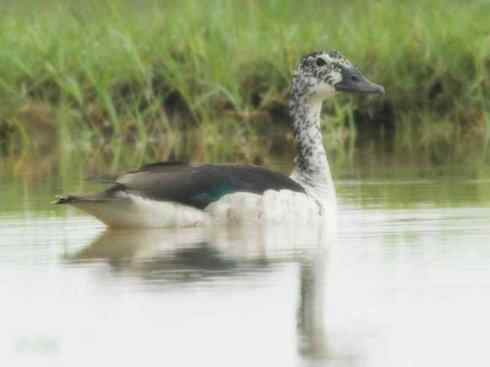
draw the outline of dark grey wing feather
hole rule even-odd
[[[164,162],[159,162],[147,164],[143,166],[138,169],[130,171],[126,173],[146,172],[151,171],[159,171],[174,167],[187,166],[189,165],[189,163],[185,161],[162,161]]]
[[[268,189],[277,190],[286,189],[298,192],[304,192],[303,188],[297,183],[283,174],[271,171],[261,167],[249,165],[191,165],[181,162],[163,162],[145,166],[137,170],[131,171],[118,177],[116,182],[122,190],[158,200],[176,202],[202,209],[212,202],[229,193],[238,192],[247,192],[261,194]]]

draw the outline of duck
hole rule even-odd
[[[384,94],[384,87],[370,81],[346,58],[337,50],[322,50],[310,53],[301,58],[293,74],[289,90],[288,107],[296,148],[293,171],[289,176],[257,165],[237,164],[196,164],[180,161],[167,161],[148,164],[136,169],[110,177],[105,180],[110,186],[102,192],[91,194],[57,196],[54,203],[58,205],[70,205],[92,215],[110,228],[156,228],[189,227],[204,225],[214,221],[230,223],[261,221],[298,225],[302,222],[307,225],[314,220],[321,223],[334,219],[336,214],[336,196],[334,183],[323,141],[321,126],[321,113],[323,100],[334,97],[338,92],[365,94]]]

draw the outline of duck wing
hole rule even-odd
[[[107,191],[113,193],[120,190],[133,194],[161,201],[171,201],[202,209],[227,194],[237,192],[245,192],[261,194],[268,190],[280,190],[284,189],[304,193],[304,188],[286,175],[253,165],[216,165],[212,164],[198,165],[193,165],[182,162],[160,162],[147,165],[119,176],[115,179],[114,185]]]

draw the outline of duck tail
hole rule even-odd
[[[86,202],[94,203],[104,201],[104,198],[99,195],[95,194],[97,195],[60,195],[56,196],[55,200],[54,200],[50,203],[56,205],[70,204],[74,204]]]

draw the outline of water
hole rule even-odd
[[[488,312],[490,302],[490,181],[462,178],[427,180],[360,179],[339,181],[339,231],[337,242],[323,243],[293,239],[300,229],[283,233],[249,229],[160,231],[107,231],[96,221],[73,210],[49,206],[49,199],[63,187],[79,191],[79,180],[16,177],[4,174],[0,179],[0,193],[3,203],[0,213],[0,300],[0,366],[134,366],[405,366],[455,366],[488,365],[490,360],[487,350],[490,326]]]

